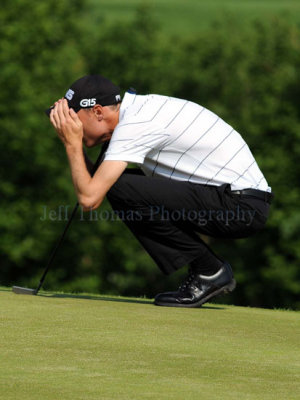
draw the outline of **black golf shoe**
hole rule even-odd
[[[176,292],[168,292],[159,294],[155,297],[154,304],[159,306],[180,307],[199,307],[212,298],[223,293],[232,292],[236,285],[231,267],[226,261],[217,273],[211,276],[204,276],[190,269],[188,276],[184,282]]]

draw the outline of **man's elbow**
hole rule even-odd
[[[98,199],[90,197],[81,196],[79,199],[79,203],[83,210],[87,212],[88,211],[95,210],[101,205],[102,201],[102,199]]]

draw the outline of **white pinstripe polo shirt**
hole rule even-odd
[[[158,95],[138,95],[127,92],[121,104],[119,122],[114,131],[108,148],[104,160],[119,160],[139,164],[144,173],[149,176],[159,176],[171,179],[201,184],[218,186],[225,183],[231,184],[232,190],[252,188],[264,191],[271,191],[248,146],[239,133],[214,113],[198,104],[180,99]]]

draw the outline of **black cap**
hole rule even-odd
[[[121,102],[120,88],[112,83],[111,81],[99,75],[88,75],[79,79],[73,83],[64,96],[68,102],[69,108],[71,108],[76,112],[83,108],[90,108],[97,104],[104,106],[116,104]],[[48,116],[50,116],[50,113],[53,106],[45,111]]]

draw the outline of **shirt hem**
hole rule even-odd
[[[130,162],[134,163],[143,164],[144,160],[144,158],[142,157],[136,157],[128,156],[128,157],[120,155],[108,155],[104,157],[104,161],[121,161]]]

